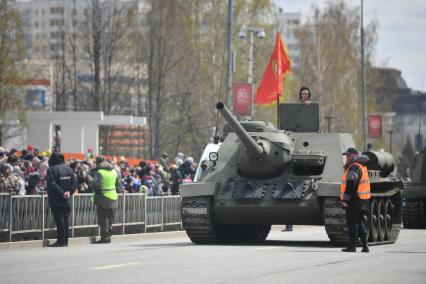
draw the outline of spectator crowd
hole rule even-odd
[[[163,153],[159,161],[140,161],[139,165],[135,166],[129,165],[125,158],[121,156],[118,161],[107,159],[110,164],[114,165],[120,179],[121,185],[127,193],[145,193],[149,196],[168,195],[179,195],[179,184],[193,181],[197,165],[194,162],[193,158],[187,157],[182,153],[178,153],[173,163],[169,163],[169,157],[167,153]],[[13,148],[8,151],[3,147],[0,147],[0,193],[4,192],[22,195],[31,195],[46,192],[47,186],[47,171],[49,167],[49,158],[52,154],[50,150],[41,152],[36,148],[29,144],[25,149],[19,150]],[[80,193],[90,193],[91,191],[88,186],[91,174],[96,167],[96,158],[89,149],[83,161],[71,158],[65,162],[73,169],[78,181],[78,187],[77,191]]]

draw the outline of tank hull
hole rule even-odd
[[[316,198],[309,199],[311,200],[281,202],[265,201],[251,203],[241,203],[230,200],[221,200],[215,201],[215,210],[218,221],[225,224],[283,224],[306,225],[323,225],[322,210],[321,205]]]
[[[426,229],[426,184],[418,183],[409,183],[405,184],[403,194],[403,212],[402,210],[404,228],[411,229]]]
[[[403,194],[403,218],[404,228],[421,229],[426,229],[426,156],[425,154],[426,150],[426,146],[424,149],[418,152],[414,161],[412,169],[412,182],[405,184]]]
[[[346,158],[341,154],[351,147],[355,147],[352,136],[347,133],[330,133],[310,132],[302,127],[299,132],[272,129],[261,123],[252,122],[247,129],[233,119],[224,106],[220,105],[226,113],[225,118],[235,132],[228,132],[218,151],[213,157],[217,157],[205,171],[197,183],[182,185],[182,224],[193,243],[260,242],[265,240],[271,225],[280,224],[311,225],[324,225],[332,245],[347,245],[348,235],[345,214],[339,199],[341,182]],[[368,223],[370,244],[382,244],[396,242],[401,226],[401,181],[387,179],[386,176],[393,167],[393,158],[390,154],[370,152],[373,162],[370,166],[369,173],[372,196],[369,215],[365,216]],[[309,117],[308,109],[298,105],[294,114],[305,120]]]

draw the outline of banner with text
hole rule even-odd
[[[382,116],[380,115],[369,115],[368,118],[368,137],[371,138],[382,138]]]
[[[251,116],[252,114],[252,84],[248,83],[234,83],[233,86],[233,104],[234,114],[238,116]]]

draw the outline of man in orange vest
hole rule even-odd
[[[364,217],[365,213],[368,212],[370,195],[370,184],[367,167],[365,166],[369,159],[366,155],[360,155],[357,149],[349,147],[343,155],[346,155],[346,163],[344,167],[345,171],[342,178],[340,198],[342,202],[342,206],[346,212],[346,218],[348,229],[349,243],[347,248],[342,249],[343,252],[356,252],[356,244],[359,236],[363,247],[361,252],[370,252],[367,243],[367,231],[365,226]]]

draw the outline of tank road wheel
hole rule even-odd
[[[385,240],[386,222],[386,215],[385,203],[383,199],[379,199],[377,209],[378,207],[378,239],[379,241],[383,241]]]
[[[376,199],[373,199],[370,204],[370,221],[369,240],[371,242],[376,242],[378,238],[379,217],[378,214],[378,204]]]
[[[391,238],[393,224],[392,226],[392,219],[394,207],[391,200],[390,199],[386,199],[385,206],[385,214],[384,212],[385,218],[385,238],[386,240],[390,240]]]
[[[398,238],[401,228],[402,216],[401,211],[402,203],[401,194],[399,191],[398,193],[390,197],[392,211],[391,216],[392,229],[390,233],[389,231],[389,240],[387,240],[391,243],[395,243]]]
[[[367,240],[369,239],[370,231],[370,219],[368,211],[367,213],[366,211],[363,215],[363,220],[362,220],[364,223],[367,234]]]
[[[426,228],[426,216],[425,205],[426,201],[422,200],[405,200],[405,205],[403,209],[403,218],[404,228],[411,229],[415,229]]]

